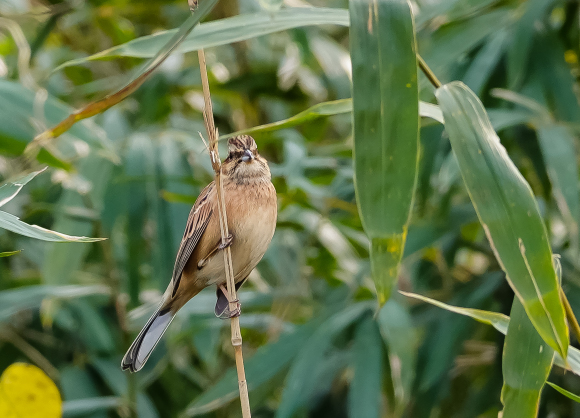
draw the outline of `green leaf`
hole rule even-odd
[[[20,253],[23,250],[18,250],[14,251],[6,252],[1,252],[0,254],[0,258],[7,257]]]
[[[465,184],[482,225],[497,258],[506,274],[507,280],[524,306],[529,317],[540,335],[551,347],[565,357],[569,343],[564,310],[559,294],[559,286],[552,261],[552,254],[545,227],[532,191],[507,154],[494,130],[480,101],[463,83],[455,82],[439,88],[436,95],[444,115],[446,128]]]
[[[504,314],[476,309],[456,307],[421,295],[399,291],[403,295],[420,300],[441,308],[461,315],[470,317],[480,322],[490,325],[503,334],[507,334],[510,318]],[[554,363],[560,367],[567,369],[580,376],[580,350],[570,345],[568,351],[568,356],[565,363],[561,356],[556,352]]]
[[[43,170],[36,171],[7,182],[0,186],[0,206],[2,206],[14,198],[20,191],[24,185],[25,185],[37,175],[43,172],[46,168],[41,169]]]
[[[50,297],[62,299],[74,299],[91,295],[105,295],[109,294],[109,290],[103,286],[78,286],[74,285],[64,286],[56,286],[39,285],[9,290],[0,291],[0,321],[8,320],[13,315],[25,309],[34,309],[40,307],[41,302],[46,298]]]
[[[299,408],[306,404],[313,392],[317,383],[313,376],[325,358],[327,352],[330,348],[335,337],[347,327],[372,308],[371,304],[362,301],[346,308],[323,323],[303,346],[288,372],[279,406],[276,413],[276,418],[291,418]]]
[[[503,351],[502,368],[504,380],[501,396],[501,400],[504,406],[502,418],[535,418],[538,414],[540,395],[552,367],[555,352],[543,341],[530,321],[519,299],[515,297],[513,302],[508,329],[505,340]]]
[[[331,8],[297,7],[280,9],[274,12],[262,12],[250,14],[244,14],[199,25],[187,37],[176,50],[176,52],[189,52],[221,45],[225,45],[293,28],[326,24],[349,26],[348,10]],[[69,61],[56,68],[55,71],[71,65],[77,65],[87,61],[117,57],[130,57],[151,58],[176,34],[177,28],[142,37],[95,54],[85,58]]]
[[[29,147],[36,145],[42,146],[45,142],[57,137],[61,135],[73,127],[77,122],[104,112],[105,111],[123,100],[137,90],[165,60],[185,38],[202,19],[210,12],[217,2],[217,0],[206,0],[199,6],[170,38],[158,48],[152,58],[143,65],[133,74],[131,74],[126,83],[112,93],[99,100],[89,103],[79,110],[74,112],[66,117],[53,127],[36,136],[33,142]]]
[[[416,48],[413,18],[409,3],[405,0],[354,0],[350,2],[351,26],[350,41],[353,72],[354,144],[355,185],[359,210],[364,228],[371,242],[371,268],[380,306],[386,302],[397,279],[400,262],[404,247],[417,176],[419,132]]]
[[[255,390],[265,384],[288,365],[313,332],[314,329],[311,324],[302,326],[294,332],[283,335],[276,342],[260,347],[252,357],[245,360],[245,371],[249,391]],[[239,391],[236,372],[235,368],[230,368],[219,381],[194,400],[186,409],[183,416],[196,416],[208,413],[222,407],[239,396]]]
[[[34,112],[35,94],[17,82],[6,80],[0,80],[0,150],[13,155],[20,155],[37,131],[36,121],[37,116]],[[79,139],[101,150],[113,161],[118,161],[113,146],[101,129],[91,123],[87,122],[74,127],[68,132],[71,139]],[[43,111],[44,123],[51,125],[57,123],[74,110],[50,94],[44,103]],[[37,156],[38,162],[70,171],[73,165],[65,159],[77,157],[76,153],[70,155],[58,146],[49,152],[45,149],[41,150]]]
[[[539,141],[544,159],[547,166],[548,175],[552,184],[552,193],[569,230],[571,241],[575,243],[575,248],[578,249],[578,239],[579,229],[578,224],[580,217],[580,197],[578,187],[578,166],[576,158],[575,139],[565,126],[551,124],[544,126],[540,126],[537,131]]]
[[[491,325],[497,330],[506,335],[510,318],[504,314],[481,310],[477,309],[456,307],[421,295],[400,291],[399,292],[403,295],[426,302],[446,310],[476,319],[477,321]]]
[[[61,233],[40,227],[36,225],[30,225],[22,221],[17,217],[6,212],[0,211],[0,227],[11,231],[21,235],[45,241],[60,242],[94,242],[103,240],[107,238],[92,238],[81,236],[73,236]]]
[[[557,385],[550,382],[546,382],[546,383],[565,396],[574,401],[580,403],[580,396],[577,395],[564,389]]]
[[[104,410],[115,409],[122,405],[122,399],[114,396],[102,396],[104,397],[99,397],[83,399],[77,399],[63,402],[62,413],[63,418],[82,417],[95,412]]]
[[[353,363],[354,375],[350,385],[348,400],[348,405],[349,417],[366,418],[376,418],[380,416],[381,406],[382,371],[382,361],[383,353],[381,336],[376,321],[371,317],[369,317],[358,325],[355,333],[352,359]]]
[[[339,100],[319,103],[289,118],[283,120],[246,129],[220,136],[219,140],[224,140],[237,135],[262,133],[289,128],[318,119],[319,118],[352,112],[352,99],[343,99]],[[443,123],[443,116],[438,106],[427,102],[419,101],[419,115]]]
[[[418,345],[418,337],[411,316],[406,307],[396,300],[391,299],[379,310],[378,321],[381,332],[388,348],[388,355],[392,380],[396,399],[395,412],[395,416],[400,416],[408,403],[411,399],[412,387],[414,381],[416,365]]]
[[[551,7],[554,2],[553,0],[530,0],[520,5],[525,10],[512,29],[512,38],[507,56],[507,68],[508,84],[510,88],[517,89],[523,82],[529,66],[529,57],[533,45],[535,34],[539,25],[541,25],[547,11]]]

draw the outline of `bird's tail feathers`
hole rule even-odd
[[[122,360],[121,367],[124,371],[128,369],[132,372],[138,372],[144,365],[166,330],[170,324],[174,316],[168,309],[163,309],[159,308],[151,317],[145,326],[134,341]]]

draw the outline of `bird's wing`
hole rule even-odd
[[[211,196],[215,191],[215,183],[211,182],[201,193],[197,199],[189,215],[184,233],[176,259],[173,272],[172,279],[173,288],[172,293],[172,297],[174,297],[179,286],[183,271],[190,257],[200,240],[208,224],[213,212],[213,208]]]

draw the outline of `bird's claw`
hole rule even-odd
[[[231,302],[236,304],[236,306],[234,310],[230,310],[229,305],[228,306],[220,315],[217,315],[218,318],[223,319],[230,319],[235,317],[239,317],[241,313],[241,304],[238,299],[235,299],[235,300]]]
[[[234,235],[230,234],[225,239],[225,241],[223,241],[218,245],[219,250],[222,250],[228,247],[232,244],[233,240],[233,236]]]

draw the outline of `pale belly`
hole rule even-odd
[[[246,278],[262,258],[268,247],[274,233],[276,222],[276,207],[272,211],[272,206],[268,209],[261,205],[256,205],[254,210],[246,215],[242,222],[230,224],[229,228],[234,237],[231,247],[234,276],[236,283]],[[198,273],[196,279],[205,286],[214,285],[225,284],[226,280],[224,265],[224,252],[220,251],[208,261],[207,265],[202,268]]]

